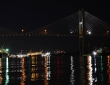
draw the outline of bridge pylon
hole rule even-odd
[[[79,81],[83,81],[78,84],[82,84],[80,85],[85,84],[84,79],[84,71],[85,73],[84,66],[84,10],[82,9],[83,10],[79,10],[78,15],[79,13],[79,72],[80,70],[79,74],[80,72],[79,77],[82,79],[80,80],[79,78]]]

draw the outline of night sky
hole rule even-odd
[[[20,0],[8,1],[10,0],[4,1],[6,0],[1,0],[0,3],[0,25],[1,27],[9,29],[17,32],[21,32],[21,29],[24,29],[26,33],[27,32],[34,30],[38,28],[46,25],[61,19],[77,12],[81,9],[84,8],[84,10],[100,19],[109,24],[110,24],[110,4],[109,0],[108,1],[102,0],[104,1],[99,0],[85,1],[65,0],[50,0],[52,1],[44,0],[34,0],[28,1]],[[35,45],[32,49],[31,47],[31,46],[26,49],[26,48],[24,45],[20,47],[21,44],[23,39],[25,40],[26,38],[21,38],[21,42],[16,42],[16,40],[14,39],[8,38],[8,40],[5,38],[0,44],[2,45],[5,41],[5,47],[9,47],[9,48],[14,50],[12,50],[14,53],[15,48],[17,49],[18,48],[15,52],[17,52],[21,49],[27,50],[31,49],[39,50],[41,49],[39,48],[44,49],[43,47],[44,43],[42,43],[43,45],[40,46],[40,43],[38,47],[37,46],[35,47],[39,49],[34,49]],[[36,41],[29,40],[26,41],[28,46],[31,45],[27,42],[28,41],[31,43],[32,44],[39,44],[36,42],[43,42],[46,41],[45,38],[42,40],[43,38],[37,39],[33,38],[38,41],[35,42]],[[46,45],[50,42],[55,42],[53,38],[51,36],[50,38],[46,40],[49,42],[46,42],[47,43]],[[65,45],[65,43],[63,43],[64,45],[59,45],[58,47],[61,46],[61,49],[66,49],[68,48],[69,50],[69,46],[65,48],[64,47]],[[56,48],[56,46],[51,45],[48,49],[49,50],[51,50],[51,48],[55,48],[53,50],[58,49],[60,48]],[[74,41],[71,40],[71,37],[68,42],[72,44]],[[17,43],[20,43],[19,46]],[[45,48],[46,50],[47,48],[46,46]],[[57,45],[59,44],[57,43],[56,43]],[[53,40],[51,41],[48,40]],[[63,42],[65,41],[64,39]],[[39,41],[40,39],[41,41]],[[9,43],[7,43],[8,41]],[[10,42],[9,41],[10,39]]]

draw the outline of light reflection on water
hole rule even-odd
[[[19,85],[31,85],[35,84],[42,85],[77,85],[76,81],[77,82],[81,82],[81,80],[77,80],[77,78],[81,78],[76,75],[80,74],[80,73],[76,71],[80,66],[78,66],[78,61],[76,57],[71,55],[67,55],[61,54],[61,55],[43,56],[32,56],[28,58],[29,57],[23,58],[0,58],[0,85],[5,85],[19,83]],[[86,80],[86,85],[110,85],[110,56],[105,56],[100,55],[96,56],[86,56],[85,58],[86,62],[85,66],[86,70],[86,72],[85,76],[83,80]]]
[[[110,85],[110,56],[107,56],[108,62],[107,63],[108,69],[107,70],[108,80],[108,84]]]
[[[71,62],[70,66],[71,64],[70,69],[71,69],[70,80],[71,84],[69,85],[74,85],[75,81],[74,73],[74,69],[73,60],[73,56],[71,56]]]
[[[96,85],[97,81],[97,75],[96,77],[97,71],[97,66],[96,68],[97,63],[96,60],[96,56],[92,56],[93,58],[93,81],[94,85]]]
[[[21,80],[21,85],[25,85],[26,76],[25,73],[24,60],[24,58],[22,58],[21,61],[22,62],[21,67],[22,71]]]
[[[93,68],[92,70],[92,65],[91,60],[92,62],[92,57],[91,56],[87,56],[87,85],[93,85],[93,79],[92,74]]]

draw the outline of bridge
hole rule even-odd
[[[9,28],[4,28],[0,27],[0,36],[79,36],[79,24],[82,24],[78,22],[80,21],[79,20],[80,16],[79,11],[77,12],[76,13],[66,17],[62,19],[57,21],[44,26],[36,29],[32,31],[28,32],[26,32],[23,30],[22,29],[21,33],[16,32],[8,29]],[[85,11],[84,10],[83,21],[84,35],[87,36],[90,34],[93,36],[110,36],[110,25],[101,20]]]
[[[84,66],[85,62],[84,64],[85,59],[84,61],[84,56],[89,56],[90,58],[90,55],[84,55],[85,53],[84,54],[85,48],[85,44],[88,48],[86,49],[88,50],[90,49],[90,45],[91,41],[90,40],[95,37],[98,37],[94,40],[96,41],[91,43],[94,45],[93,43],[95,43],[99,44],[100,40],[99,40],[99,36],[101,38],[103,37],[104,39],[107,38],[107,41],[109,45],[110,45],[108,41],[110,37],[110,25],[106,23],[92,15],[85,11],[80,11],[76,13],[64,18],[53,23],[51,23],[45,26],[41,27],[29,32],[24,32],[22,29],[21,33],[15,32],[11,30],[7,29],[1,27],[0,30],[0,35],[1,37],[8,36],[22,36],[20,37],[25,36],[65,36],[63,37],[67,36],[78,37],[79,39],[79,44],[78,42],[79,46],[78,45],[80,54],[78,58],[79,67],[78,67],[81,72],[79,72],[79,78],[80,76],[83,80],[84,78],[85,72],[83,71],[85,71]],[[28,55],[34,55],[34,60],[37,60],[37,53],[32,53]],[[26,63],[30,64],[30,58],[32,57],[29,57],[25,58]],[[7,58],[2,58],[5,59],[1,61],[8,62]],[[0,55],[2,57],[6,57],[6,55]],[[87,40],[86,42],[88,43],[85,43],[85,41],[86,39]],[[86,37],[91,37],[90,39]],[[3,65],[6,66],[6,64]],[[98,40],[99,42],[97,43]],[[15,54],[14,56],[16,57]],[[89,40],[89,44],[88,42]],[[102,42],[104,42],[103,40]],[[74,48],[73,46],[72,48]],[[106,40],[105,41],[106,43]]]
[[[110,25],[101,20],[87,12],[83,10],[79,11],[71,15],[57,21],[44,26],[36,29],[32,31],[28,32],[26,32],[23,30],[22,29],[21,33],[17,32],[4,28],[0,27],[0,35],[1,37],[12,36],[22,36],[20,37],[25,36],[65,36],[63,37],[68,36],[72,36],[73,38],[75,37],[79,37],[79,45],[78,47],[82,55],[85,48],[87,49],[86,50],[92,49],[90,48],[91,42],[92,37],[94,40],[94,37],[98,39],[95,39],[95,42],[91,43],[94,45],[94,43],[100,44],[96,42],[100,42],[99,37],[107,40],[102,40],[101,44],[105,43],[107,41],[108,44],[110,42],[108,42],[110,35]],[[85,45],[86,47],[84,47]]]

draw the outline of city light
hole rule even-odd
[[[16,55],[11,55],[8,57],[14,57],[12,58],[19,57],[17,58],[27,57],[29,55],[25,54],[20,54]]]
[[[91,31],[87,31],[87,34],[91,35]]]
[[[10,49],[6,49],[7,53],[9,50]]]
[[[24,32],[23,28],[22,31],[21,29],[22,33]]]
[[[47,31],[45,30],[44,30],[45,32]]]
[[[73,32],[74,31],[70,31],[71,35]]]
[[[107,31],[107,34],[109,34],[109,31]]]
[[[79,23],[82,24],[82,21]]]
[[[89,34],[91,34],[90,30],[88,33]]]
[[[49,56],[50,54],[50,52],[46,52],[48,53],[42,53],[42,56]]]
[[[94,56],[97,54],[94,50],[93,53]]]
[[[47,34],[47,30],[44,30],[44,34]]]
[[[9,50],[10,49],[0,49],[0,53],[6,53],[7,54]]]
[[[46,55],[50,55],[50,52],[47,52]]]

